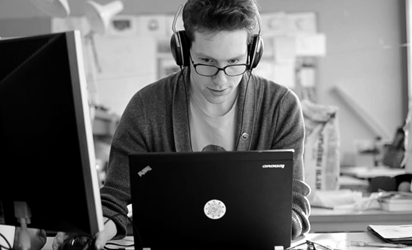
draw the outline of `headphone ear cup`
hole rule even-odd
[[[250,61],[249,68],[247,69],[251,70],[255,68],[259,63],[260,59],[261,60],[263,53],[264,44],[263,43],[263,39],[259,36],[261,35],[255,35],[252,42],[249,46],[249,53]]]
[[[187,36],[185,32],[186,31],[176,31],[172,36],[170,42],[170,46],[172,55],[175,61],[178,66],[189,66],[189,44]]]

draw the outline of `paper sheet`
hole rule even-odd
[[[296,55],[299,56],[325,56],[326,54],[326,38],[325,34],[319,34],[308,34],[296,35]]]
[[[411,238],[412,238],[412,224],[408,224],[406,225],[372,225],[368,226],[370,227],[384,238],[390,239]]]
[[[8,242],[12,247],[13,247],[15,232],[15,227],[13,226],[0,225],[0,232],[5,238],[5,239],[2,237],[0,237],[0,245],[3,246],[7,246],[8,248],[8,245],[5,240],[6,238]]]
[[[332,208],[347,205],[353,205],[357,202],[362,198],[362,193],[360,192],[356,192],[348,189],[344,190],[340,189],[342,190],[316,190],[315,196],[314,197],[311,203],[313,205],[328,207]]]

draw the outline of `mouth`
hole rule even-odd
[[[225,95],[228,91],[228,89],[209,89],[212,94],[216,96],[221,96]]]
[[[225,95],[223,94],[227,93],[228,89],[208,89],[210,90],[212,94],[217,95]]]
[[[223,92],[227,89],[219,89],[221,90],[217,89],[210,89],[211,91],[216,92]]]

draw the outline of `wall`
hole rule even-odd
[[[397,127],[402,125],[407,109],[407,87],[405,55],[406,55],[404,24],[404,0],[289,0],[259,0],[262,12],[303,12],[307,11],[316,12],[318,19],[318,31],[327,35],[327,56],[317,59],[317,87],[318,104],[339,106],[339,123],[341,135],[341,160],[343,164],[355,164],[355,141],[365,139],[373,139],[376,135],[334,90],[336,86],[350,93],[350,98],[362,108],[374,119],[378,121],[390,137],[394,134]],[[1,0],[0,5],[0,37],[31,35],[50,32],[50,25],[49,18],[35,8],[26,0]],[[174,14],[178,6],[184,0],[138,0],[124,0],[125,9],[121,14],[151,14],[155,13]],[[69,0],[72,15],[82,15],[85,0]],[[96,2],[105,3],[110,1],[106,0]]]

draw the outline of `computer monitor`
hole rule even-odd
[[[68,32],[0,40],[0,224],[21,226],[15,214],[19,210],[15,205],[20,202],[28,208],[30,216],[27,227],[43,229],[49,232],[61,231],[92,235],[103,229],[103,221],[90,117],[82,52],[81,36],[77,30]]]

